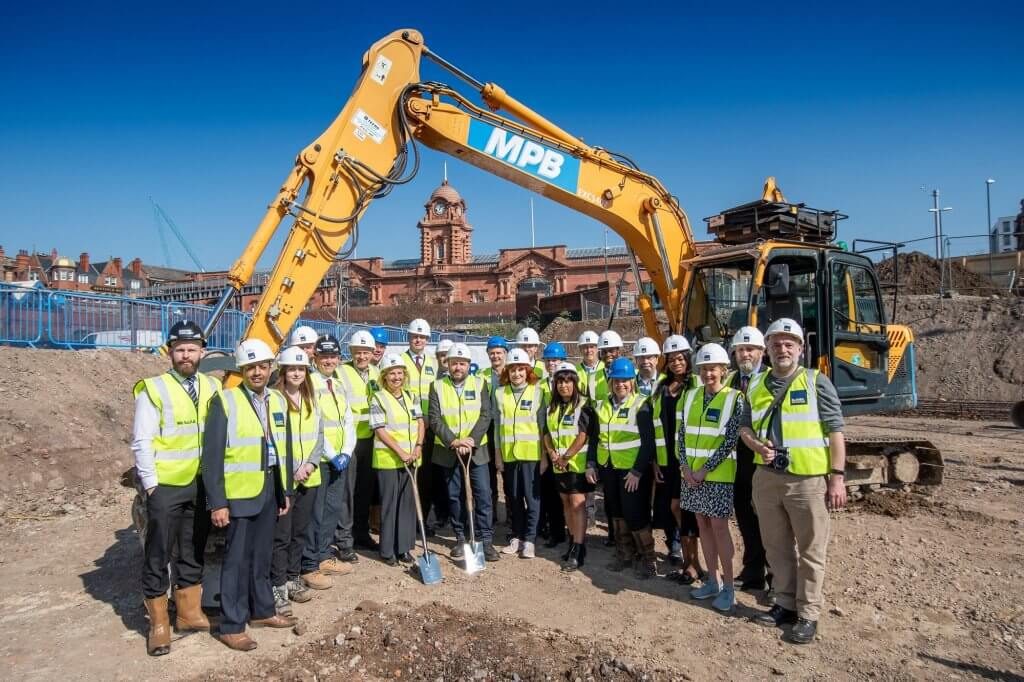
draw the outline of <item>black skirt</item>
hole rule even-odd
[[[596,485],[587,482],[585,473],[567,472],[555,472],[555,477],[559,493],[564,494],[587,494],[594,491]]]
[[[655,484],[653,507],[653,527],[669,531],[675,528],[676,522],[671,510],[671,503],[673,499],[678,499],[680,495],[681,476],[679,466],[671,457],[668,465],[659,467],[663,478],[665,482]]]

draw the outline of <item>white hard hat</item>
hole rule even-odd
[[[582,346],[585,345],[597,345],[599,339],[597,333],[587,330],[580,335],[578,339],[578,345]]]
[[[316,343],[319,334],[311,327],[303,325],[296,328],[289,337],[288,346],[311,344]]]
[[[712,364],[730,365],[730,359],[728,353],[721,345],[713,343],[708,343],[698,348],[694,365],[698,366]]]
[[[282,366],[300,366],[309,367],[309,357],[306,352],[297,346],[292,346],[280,352],[277,358],[278,364]]]
[[[509,366],[517,364],[522,364],[532,366],[533,364],[525,350],[517,348],[511,350],[508,355],[505,364]]]
[[[562,361],[555,369],[554,375],[565,372],[570,372],[578,376],[578,370],[575,365],[571,363]]]
[[[450,339],[443,339],[437,344],[435,352],[438,353],[448,353],[452,348],[454,344]]]
[[[515,342],[519,345],[539,345],[540,341],[538,333],[532,328],[527,327],[520,330],[517,334]]]
[[[469,348],[466,344],[461,343],[457,343],[452,345],[448,353],[447,358],[448,360],[455,359],[463,359],[469,361],[473,360]]]
[[[425,319],[418,318],[411,321],[407,328],[407,333],[430,337],[431,333],[431,329],[429,324]]]
[[[274,355],[269,346],[263,341],[259,339],[248,339],[242,341],[238,346],[235,353],[236,359],[236,365],[240,368],[248,365],[266,361],[273,361]]]
[[[676,352],[691,350],[691,345],[685,337],[681,335],[672,335],[665,339],[662,350],[666,354]]]
[[[802,327],[794,320],[789,318],[781,318],[773,322],[769,326],[765,334],[766,339],[775,334],[786,334],[798,338],[803,343],[804,339]]]
[[[635,344],[633,353],[634,357],[652,356],[656,356],[660,355],[660,350],[658,344],[653,338],[647,337],[641,337]]]
[[[358,348],[375,349],[375,340],[369,331],[361,330],[354,333],[348,342],[349,349]]]
[[[379,369],[382,374],[386,374],[390,370],[396,368],[406,369],[406,366],[400,356],[392,353],[389,353],[384,355],[379,364]]]
[[[599,335],[598,346],[599,350],[602,350],[614,348],[623,348],[623,342],[621,336],[616,332],[612,330],[606,330]]]
[[[737,331],[732,340],[732,347],[734,348],[741,345],[754,346],[765,349],[764,336],[756,327],[750,326],[744,326]]]

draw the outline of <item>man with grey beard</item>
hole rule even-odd
[[[804,350],[804,334],[798,322],[783,317],[769,325],[766,335],[772,370],[754,377],[747,390],[751,414],[741,430],[742,441],[755,452],[754,463],[758,466],[753,477],[753,497],[766,554],[773,571],[773,586],[777,601],[771,610],[754,618],[761,625],[780,627],[791,625],[788,640],[802,645],[813,641],[817,633],[817,623],[822,607],[826,551],[830,528],[829,512],[841,509],[847,504],[844,479],[845,457],[844,424],[838,395],[830,380],[816,369],[801,367],[800,360]]]
[[[755,468],[753,451],[741,441],[737,445],[737,469],[734,487],[734,503],[737,523],[743,540],[743,566],[737,578],[739,589],[750,592],[770,588],[770,583],[757,515],[752,504],[752,484]],[[724,384],[746,394],[752,379],[763,372],[762,362],[765,350],[764,337],[756,327],[746,326],[738,330],[732,340],[732,349],[737,369],[728,375]]]

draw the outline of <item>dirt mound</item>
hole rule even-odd
[[[575,348],[575,343],[581,333],[588,330],[600,333],[608,328],[607,320],[572,321],[562,318],[557,318],[540,332],[541,340],[545,342],[554,341],[568,342],[572,344],[571,353]],[[638,317],[617,317],[611,328],[622,336],[627,345],[648,334],[642,318]],[[658,319],[662,328],[667,330],[667,317],[660,313]]]
[[[64,351],[0,347],[0,376],[4,377],[0,390],[0,496],[4,497],[5,514],[32,513],[44,516],[60,511],[61,506],[84,495],[94,496],[118,484],[120,474],[133,463],[130,447],[133,413],[132,387],[137,380],[164,371],[168,365],[167,359],[151,355],[113,350]]]
[[[899,254],[896,261],[891,258],[882,261],[875,267],[881,283],[886,284],[898,283],[900,294],[938,294],[942,278],[942,263],[921,252],[916,251],[905,254]],[[945,289],[966,293],[983,293],[995,290],[992,283],[984,276],[972,272],[951,260],[947,265]]]
[[[284,661],[263,661],[246,672],[245,677],[292,682],[314,679],[501,680],[660,680],[689,679],[663,669],[652,669],[596,649],[592,644],[557,629],[547,632],[522,619],[492,617],[462,612],[436,602],[415,609],[388,607],[365,600],[337,621],[330,634],[305,646],[293,648]],[[220,682],[239,679],[238,669],[196,679]]]

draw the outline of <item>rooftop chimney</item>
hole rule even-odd
[[[130,264],[130,269],[140,280],[143,276],[142,271],[142,263],[141,259],[137,257]]]
[[[86,273],[89,271],[90,265],[89,256],[87,252],[83,252],[80,254],[79,269],[81,272]]]

